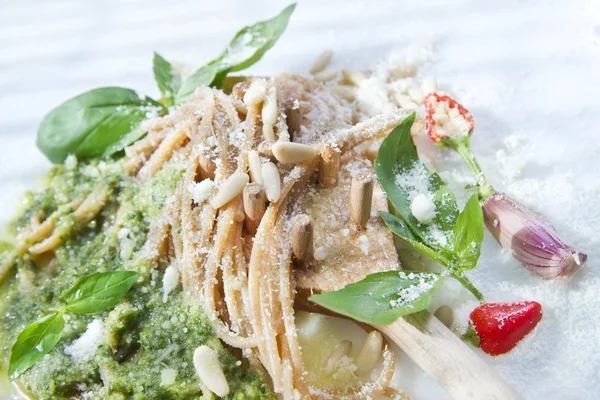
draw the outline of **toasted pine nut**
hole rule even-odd
[[[262,172],[262,163],[259,155],[257,151],[253,150],[248,153],[248,157],[249,171],[252,182],[254,182],[263,185]]]
[[[221,184],[217,193],[214,198],[210,201],[213,208],[217,209],[223,206],[232,200],[237,196],[242,193],[245,186],[249,181],[249,177],[246,173],[240,172],[234,172],[226,181]]]
[[[367,78],[366,77],[365,74],[361,71],[355,69],[347,68],[342,68],[341,72],[342,72],[343,81],[351,84],[357,86],[363,81]]]
[[[330,354],[326,362],[324,369],[324,375],[331,375],[335,370],[335,368],[341,359],[349,354],[352,348],[352,342],[348,340],[343,340],[338,343],[334,348]]]
[[[275,140],[274,127],[277,121],[277,93],[275,87],[271,87],[267,90],[267,94],[263,104],[262,113],[263,131],[263,135],[265,139],[270,140]]]
[[[373,330],[368,334],[358,355],[355,362],[358,368],[358,375],[364,375],[370,373],[378,362],[382,351],[383,341],[383,337],[379,331]]]
[[[200,379],[208,389],[219,397],[223,397],[228,395],[230,391],[228,383],[217,355],[216,351],[205,345],[202,345],[195,350],[193,356],[193,362],[196,372]]]
[[[332,80],[338,76],[338,72],[340,72],[336,69],[328,69],[330,70],[325,70],[317,73],[313,75],[313,79],[317,80],[318,81],[328,81]]]
[[[299,143],[289,142],[276,142],[272,147],[273,154],[278,161],[285,164],[293,164],[312,159],[318,155],[318,150],[311,146]]]
[[[263,79],[255,79],[250,85],[246,91],[243,98],[243,102],[248,106],[255,105],[261,103],[264,99],[266,94],[267,88],[267,82]]]
[[[273,162],[269,162],[262,165],[262,172],[263,184],[265,188],[267,199],[271,202],[276,202],[279,200],[281,193],[281,182],[279,170],[277,166]]]
[[[330,50],[326,50],[318,56],[310,69],[310,74],[315,74],[324,70],[330,62],[333,54],[334,53]]]

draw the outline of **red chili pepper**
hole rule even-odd
[[[522,339],[531,332],[542,318],[542,307],[538,302],[532,301],[526,301],[518,303],[492,303],[484,304],[476,308],[470,315],[470,324],[479,338],[481,348],[485,353],[495,356],[506,353],[513,349],[518,343]]]
[[[455,100],[446,95],[440,95],[436,93],[431,93],[425,97],[424,101],[426,113],[426,125],[428,134],[433,141],[437,143],[441,139],[450,137],[456,134],[465,135],[470,134],[474,126],[474,121],[473,117],[469,111]],[[438,112],[438,103],[447,103],[447,110],[456,109],[461,118],[449,116],[446,112],[442,113]],[[443,121],[445,115],[450,123]],[[439,117],[434,119],[434,114]],[[460,122],[457,124],[452,122]]]

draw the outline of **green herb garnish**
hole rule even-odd
[[[483,297],[463,273],[475,267],[479,258],[483,236],[483,218],[476,194],[470,198],[463,211],[459,214],[454,194],[444,183],[437,173],[429,171],[419,159],[410,131],[415,115],[413,114],[398,125],[382,143],[375,164],[375,169],[380,183],[387,195],[392,213],[379,212],[385,223],[394,233],[410,243],[419,251],[446,267],[450,275],[459,281],[481,301]],[[424,177],[427,191],[435,206],[435,216],[430,223],[421,223],[411,212],[411,191],[415,190],[414,184],[407,177]]]
[[[12,348],[10,362],[8,370],[9,379],[14,380],[34,365],[38,361],[51,351],[60,340],[64,329],[64,322],[62,313],[55,312],[33,323],[25,328],[18,336],[15,343]]]
[[[368,275],[363,280],[350,284],[335,292],[327,292],[310,296],[310,301],[335,312],[362,322],[379,325],[388,325],[400,317],[426,309],[431,301],[437,294],[446,276],[430,272],[388,271]]]
[[[67,303],[65,310],[79,314],[89,314],[101,312],[118,304],[122,297],[127,293],[138,278],[139,273],[131,271],[118,271],[116,272],[109,272],[95,273],[81,278],[63,295],[62,300]]]
[[[162,102],[167,106],[172,106],[174,103],[174,96],[177,94],[181,87],[182,78],[178,71],[174,68],[172,64],[155,52],[153,60],[153,71],[156,82],[162,96]]]
[[[453,194],[436,172],[429,171],[420,161],[410,131],[415,118],[413,113],[398,125],[382,143],[375,164],[375,169],[380,183],[387,195],[392,213],[380,212],[381,217],[391,231],[413,245],[416,249],[446,267],[449,275],[457,280],[481,301],[483,297],[463,273],[475,267],[479,258],[483,236],[483,217],[476,193],[469,200],[460,214]],[[428,272],[388,271],[369,275],[364,279],[336,291],[313,295],[309,299],[320,306],[362,322],[378,325],[386,325],[403,316],[425,310],[438,292],[447,275]],[[435,215],[427,222],[419,221],[411,212],[411,199],[419,192],[425,192],[435,207]]]
[[[287,27],[289,19],[297,4],[293,3],[287,7],[278,15],[271,19],[248,26],[239,31],[231,41],[222,54],[185,79],[177,95],[177,102],[179,102],[199,87],[208,86],[220,87],[227,73],[242,70],[249,67],[261,59],[265,52],[272,47]]]
[[[8,372],[10,381],[16,379],[52,350],[61,339],[64,328],[63,313],[68,312],[79,314],[90,314],[100,312],[113,307],[118,304],[123,297],[130,289],[140,275],[136,272],[130,271],[116,271],[112,272],[95,273],[79,279],[61,298],[67,304],[59,310],[29,325],[20,333],[12,347]]]
[[[197,88],[203,86],[221,87],[224,79],[229,72],[239,71],[249,67],[261,59],[265,52],[273,46],[286,28],[290,17],[295,8],[295,3],[286,8],[274,18],[246,27],[239,31],[221,55],[183,80],[180,75],[166,59],[155,52],[153,62],[154,75],[162,97],[162,104],[146,96],[141,96],[132,89],[117,87],[104,87],[91,90],[68,100],[48,113],[39,126],[37,136],[37,146],[52,163],[62,163],[70,153],[80,158],[108,156],[118,152],[145,135],[146,131],[140,128],[141,122],[154,115],[161,115],[167,112],[166,108],[182,101]]]
[[[93,157],[111,154],[121,149],[140,138],[145,132],[137,130],[140,123],[151,115],[162,114],[165,110],[161,104],[147,97],[142,97],[133,90],[119,87],[106,87],[91,90],[68,100],[51,111],[41,122],[37,135],[37,146],[47,157],[52,163],[62,163],[70,153],[81,158]]]

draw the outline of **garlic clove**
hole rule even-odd
[[[564,243],[557,235],[552,227],[539,219],[535,219],[524,207],[517,204],[503,193],[495,192],[484,201],[483,206],[484,219],[487,227],[503,248],[510,250],[515,258],[530,270],[545,279],[552,279],[562,276],[570,276],[577,272],[587,260],[587,255]]]

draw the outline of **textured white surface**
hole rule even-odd
[[[285,71],[306,72],[323,48],[335,49],[334,64],[367,67],[393,48],[416,42],[434,42],[437,58],[429,71],[440,81],[440,87],[455,94],[473,113],[477,123],[472,145],[491,181],[518,200],[545,214],[568,242],[575,243],[591,257],[585,269],[568,283],[544,282],[532,276],[501,250],[489,234],[485,239],[481,264],[471,278],[491,301],[529,299],[541,301],[545,314],[540,326],[510,355],[488,360],[528,399],[595,399],[600,386],[599,303],[600,183],[598,177],[600,106],[597,97],[600,87],[600,3],[596,0],[468,1],[329,1],[301,0],[286,34],[251,72],[267,74]],[[156,96],[151,67],[152,51],[198,66],[218,54],[230,37],[242,26],[275,14],[286,4],[273,1],[60,1],[1,1],[0,6],[0,188],[0,221],[7,221],[19,197],[50,166],[34,146],[36,125],[48,110],[69,97],[96,86],[113,85],[131,87]],[[445,394],[409,362],[400,363],[398,384],[416,399],[445,399]],[[429,147],[440,160],[436,163],[464,201],[465,170],[455,156]],[[459,293],[447,301],[459,308],[463,318],[473,305],[469,297],[450,285],[445,294]],[[418,144],[425,150],[429,144],[425,139]]]

